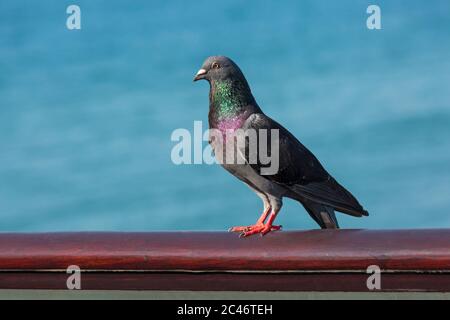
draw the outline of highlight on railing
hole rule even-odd
[[[326,230],[273,232],[264,237],[239,238],[234,234],[222,232],[163,232],[141,233],[102,232],[64,233],[0,233],[0,289],[67,289],[69,276],[79,268],[80,272],[81,290],[149,290],[226,291],[335,291],[358,292],[419,291],[450,292],[450,230],[437,230]]]

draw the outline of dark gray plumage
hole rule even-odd
[[[265,166],[259,162],[249,161],[249,151],[248,138],[245,148],[237,146],[236,156],[244,159],[245,163],[227,163],[221,164],[225,169],[247,184],[264,202],[264,212],[256,224],[244,227],[235,227],[230,230],[240,232],[245,236],[258,233],[264,234],[272,230],[277,230],[281,227],[272,224],[281,207],[283,197],[288,197],[299,201],[321,228],[339,228],[334,210],[358,217],[368,215],[353,195],[338,183],[323,167],[316,157],[287,130],[282,126],[263,113],[253,97],[249,86],[243,74],[237,65],[229,58],[222,56],[214,56],[207,58],[193,81],[204,79],[210,82],[210,100],[209,123],[211,129],[217,129],[224,133],[229,130],[234,131],[253,129],[257,131],[264,129],[268,130],[270,142],[270,129],[278,129],[279,135],[279,169],[276,173],[269,175],[261,175],[261,169]],[[216,155],[224,153],[224,144],[213,141],[210,142]]]

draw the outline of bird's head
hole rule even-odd
[[[203,79],[211,82],[229,79],[241,79],[245,80],[244,76],[239,68],[230,58],[223,56],[211,56],[206,59],[201,67],[198,71],[194,78],[194,81],[202,80]]]

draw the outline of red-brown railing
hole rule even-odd
[[[82,289],[123,290],[250,291],[370,291],[366,282],[372,274],[367,268],[373,264],[381,269],[380,279],[381,291],[433,291],[450,292],[450,230],[437,230],[326,230],[273,232],[264,237],[255,236],[243,239],[232,233],[216,232],[90,233],[56,233],[20,234],[16,233],[0,234],[0,289],[67,289],[66,280],[70,275],[65,270],[72,265],[80,266]]]

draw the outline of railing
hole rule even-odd
[[[350,292],[387,291],[423,291],[450,292],[450,230],[437,230],[328,230],[272,232],[264,237],[255,236],[243,239],[232,233],[218,232],[89,233],[54,233],[20,234],[16,233],[0,234],[0,289],[67,289],[68,267],[74,265],[81,269],[81,284],[83,290],[144,290],[231,291],[342,291]],[[380,288],[369,287],[368,280],[378,268],[382,271],[379,280]]]

